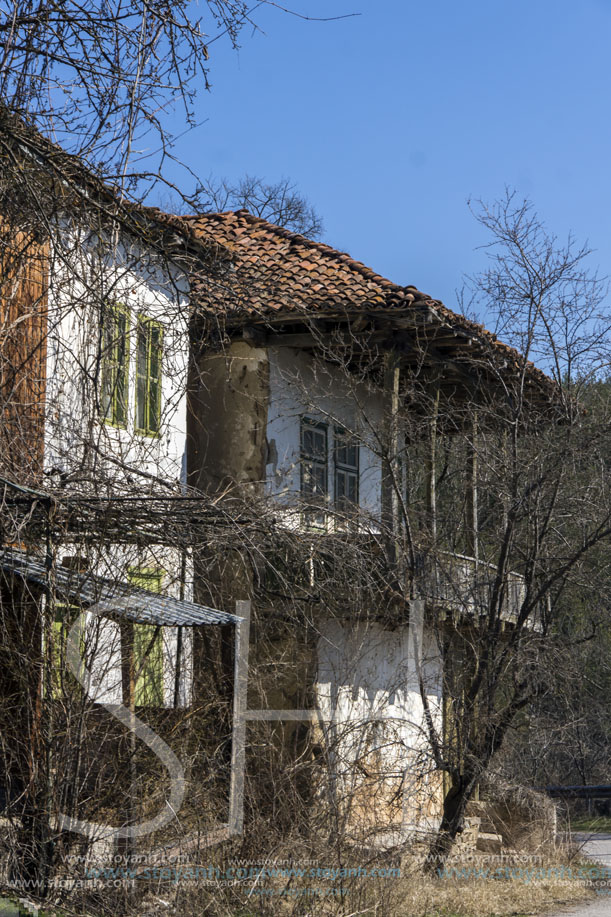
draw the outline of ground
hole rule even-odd
[[[589,860],[611,869],[611,833],[573,833],[573,840],[582,846],[582,852]],[[555,911],[546,917],[608,917],[611,912],[611,873],[607,885],[603,883],[595,900],[582,904],[575,908],[567,908]]]

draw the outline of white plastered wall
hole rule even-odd
[[[69,475],[95,466],[100,481],[104,476],[114,485],[130,485],[130,467],[173,482],[182,478],[186,431],[186,380],[188,353],[187,314],[188,282],[180,269],[124,239],[114,245],[97,237],[89,238],[82,229],[65,226],[53,248],[50,271],[47,355],[47,404],[45,442],[45,472]],[[100,310],[104,301],[120,304],[130,312],[130,345],[127,422],[123,430],[100,421],[98,402],[100,382]],[[158,321],[163,325],[162,428],[159,438],[135,433],[135,373],[136,363],[135,330],[139,313]]]
[[[343,622],[329,620],[322,623],[318,643],[318,671],[315,694],[324,729],[324,737],[336,776],[346,783],[344,791],[349,792],[348,783],[354,783],[355,764],[360,763],[366,771],[373,755],[381,778],[389,777],[401,788],[404,799],[404,822],[410,820],[418,810],[426,809],[428,800],[419,801],[416,797],[425,793],[435,769],[430,751],[423,699],[418,678],[418,668],[410,655],[409,627],[405,625],[390,629],[375,621]],[[419,664],[425,696],[435,729],[442,730],[442,668],[440,652],[433,634],[425,628]]]
[[[408,625],[387,629],[375,621],[377,609],[371,609],[371,621],[329,620],[321,624],[318,645],[318,672],[315,694],[337,776],[353,779],[355,761],[376,751],[385,774],[401,777],[404,796],[421,794],[435,768],[429,750],[422,695],[413,662],[409,665]],[[333,431],[337,425],[355,434],[360,444],[359,502],[361,511],[374,527],[381,511],[381,468],[375,436],[381,429],[383,414],[382,395],[348,379],[341,367],[322,364],[303,351],[282,347],[270,348],[270,399],[267,430],[268,449],[267,490],[287,505],[300,488],[300,423],[303,416],[326,422],[329,430],[329,465],[330,501],[333,497]],[[436,730],[442,729],[442,656],[432,631],[425,627],[423,635],[422,670],[425,693]],[[408,822],[415,809],[408,802],[405,809]]]
[[[188,281],[182,270],[123,234],[117,241],[91,233],[86,227],[67,220],[58,225],[51,247],[48,299],[47,380],[44,463],[45,474],[55,487],[64,483],[67,493],[78,491],[102,496],[127,495],[136,487],[141,490],[153,477],[174,484],[185,481],[186,413],[186,388],[188,357]],[[99,407],[100,373],[100,314],[102,302],[117,303],[130,312],[130,332],[127,419],[124,429],[101,422]],[[163,333],[161,430],[158,438],[135,433],[135,382],[136,360],[135,333],[138,314],[161,322]],[[92,573],[125,581],[131,569],[163,569],[163,591],[176,597],[180,596],[181,551],[159,545],[140,549],[128,545],[106,544],[102,532]],[[121,703],[120,631],[117,624],[88,614],[87,642],[96,648],[92,663],[93,682],[91,698],[104,703]],[[176,628],[162,628],[164,696],[166,707],[174,704],[177,639]],[[179,705],[189,704],[191,677],[191,633],[187,627],[183,629]],[[192,569],[188,561],[184,598],[191,598]],[[71,555],[70,544],[66,544],[61,553]]]
[[[290,503],[290,495],[300,490],[300,426],[303,416],[328,423],[328,443],[330,499],[333,499],[333,436],[335,427],[340,426],[355,436],[359,446],[359,499],[361,510],[375,519],[380,511],[381,470],[379,459],[370,447],[375,429],[379,430],[382,418],[382,408],[379,396],[368,391],[364,385],[353,385],[339,366],[321,364],[305,352],[286,347],[278,347],[269,349],[270,373],[270,398],[267,429],[268,453],[267,478],[268,492]]]

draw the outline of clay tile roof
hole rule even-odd
[[[301,315],[311,318],[363,312],[388,314],[398,316],[419,312],[426,315],[428,321],[441,325],[458,338],[469,339],[480,356],[484,352],[503,363],[510,371],[524,366],[524,360],[516,350],[501,342],[482,326],[451,310],[413,285],[400,286],[377,273],[348,254],[275,225],[244,210],[182,217],[193,235],[203,243],[219,245],[220,261],[225,258],[225,267],[231,266],[229,283],[210,286],[209,277],[191,277],[192,294],[202,314],[209,313],[229,326]],[[548,391],[552,383],[545,374],[529,363],[527,367],[528,381],[537,383]]]
[[[238,319],[238,315],[254,317],[290,312],[321,313],[341,307],[349,311],[358,311],[366,307],[374,307],[383,301],[388,291],[401,289],[347,254],[272,224],[243,210],[203,215],[182,218],[202,241],[215,241],[230,253],[236,269],[237,294],[230,308]]]

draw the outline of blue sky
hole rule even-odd
[[[508,184],[532,199],[548,227],[564,238],[570,229],[580,241],[590,240],[603,273],[611,273],[611,142],[610,93],[611,0],[510,0],[416,3],[405,0],[292,0],[293,8],[315,17],[360,12],[357,17],[331,22],[307,22],[263,6],[255,15],[262,31],[244,30],[237,54],[223,40],[211,44],[211,92],[200,94],[196,110],[205,123],[177,142],[176,153],[198,174],[236,179],[248,172],[272,181],[289,176],[325,219],[325,241],[346,251],[396,282],[414,284],[453,307],[462,274],[483,267],[484,254],[473,249],[485,239],[467,209],[468,198],[495,199]]]

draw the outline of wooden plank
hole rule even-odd
[[[46,388],[46,366],[48,246],[27,234],[12,228],[0,220],[0,411],[2,419],[0,434],[0,467],[5,474],[24,483],[35,484],[40,482],[42,474],[44,439],[44,415]]]

